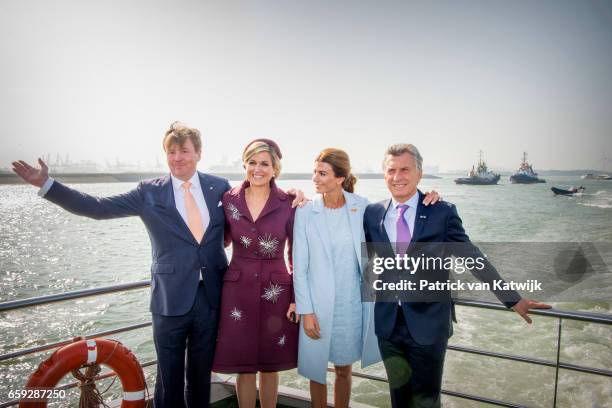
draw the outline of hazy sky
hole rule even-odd
[[[443,169],[469,168],[481,148],[493,168],[516,168],[525,149],[536,169],[600,168],[602,153],[612,157],[612,1],[597,0],[369,1],[51,1],[1,0],[0,5],[0,139],[0,168],[19,158],[31,160],[39,155],[69,154],[72,160],[147,161],[164,158],[160,140],[169,124],[176,119],[201,130],[204,137],[203,169],[225,156],[231,160],[239,157],[246,142],[258,136],[275,139],[284,151],[283,168],[289,171],[311,171],[313,158],[320,149],[331,146],[347,149],[357,170],[378,170],[385,146],[398,142],[411,142],[421,149],[426,165],[438,165]]]

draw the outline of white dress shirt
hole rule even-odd
[[[196,171],[189,181],[191,184],[190,191],[195,200],[201,215],[203,226],[203,230],[205,232],[210,222],[210,215],[204,197],[197,171]],[[186,225],[188,225],[187,212],[185,205],[185,192],[182,186],[185,182],[171,175],[176,208],[183,219]]]
[[[44,197],[47,193],[53,184],[54,183],[54,179],[51,177],[49,177],[40,189],[39,188],[38,194],[40,197]]]

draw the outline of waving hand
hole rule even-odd
[[[33,167],[23,160],[19,160],[12,163],[13,168],[12,170],[22,178],[26,182],[33,185],[38,187],[42,187],[48,178],[48,167],[44,161],[40,157],[38,161],[40,168]]]

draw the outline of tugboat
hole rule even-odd
[[[500,175],[488,170],[487,166],[482,157],[482,151],[479,151],[479,158],[476,171],[473,166],[467,177],[461,177],[454,180],[456,184],[479,185],[493,185],[497,184],[500,179]]]
[[[538,174],[533,170],[532,166],[527,161],[527,154],[525,151],[523,154],[523,159],[520,167],[514,174],[510,176],[510,181],[514,184],[524,184],[543,183],[547,182],[544,179],[538,178]]]

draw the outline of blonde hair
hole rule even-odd
[[[168,151],[171,146],[176,144],[181,148],[189,138],[192,142],[196,152],[200,152],[202,145],[200,131],[194,128],[190,128],[178,121],[176,121],[171,124],[169,129],[165,133],[163,144],[164,151]]]
[[[270,154],[275,178],[279,177],[281,173],[281,162],[275,150],[268,144],[264,142],[260,141],[252,142],[243,153],[242,158],[243,164],[246,165],[249,160],[255,155],[262,152],[267,152]]]
[[[354,193],[354,187],[358,179],[351,172],[350,160],[348,154],[343,150],[335,148],[327,148],[321,151],[315,160],[317,162],[323,162],[328,164],[332,167],[335,177],[344,177],[345,179],[342,185],[343,189],[351,193]]]

